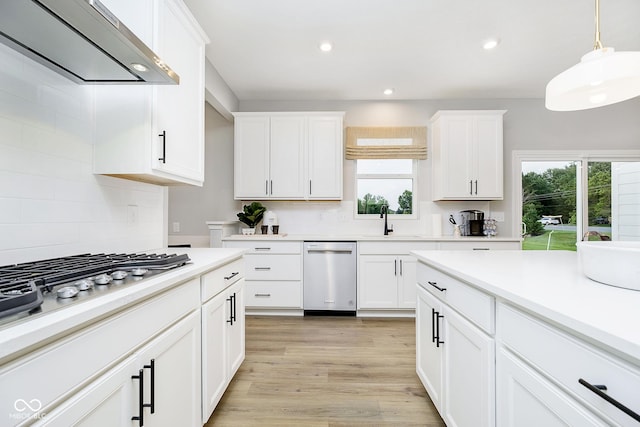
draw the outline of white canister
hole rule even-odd
[[[264,212],[263,217],[263,224],[269,226],[278,225],[278,221],[277,216],[273,211],[268,210]]]

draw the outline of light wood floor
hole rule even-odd
[[[206,426],[419,426],[438,427],[445,426],[428,397],[415,372],[415,323],[413,319],[365,319],[350,317],[263,317],[247,316],[246,321],[246,358]]]

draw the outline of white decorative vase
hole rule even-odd
[[[251,227],[253,228],[242,228],[242,230],[241,230],[243,235],[254,235],[255,233],[255,227]]]

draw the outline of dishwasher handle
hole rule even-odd
[[[308,248],[307,251],[309,253],[341,253],[350,254],[354,251],[351,249],[331,249],[317,248],[319,249],[312,248]]]

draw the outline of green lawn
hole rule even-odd
[[[576,251],[576,235],[575,231],[557,231],[546,231],[541,235],[532,237],[528,236],[524,238],[522,246],[523,250],[547,250],[547,246],[549,239],[549,235],[551,235],[549,250],[565,250]]]

